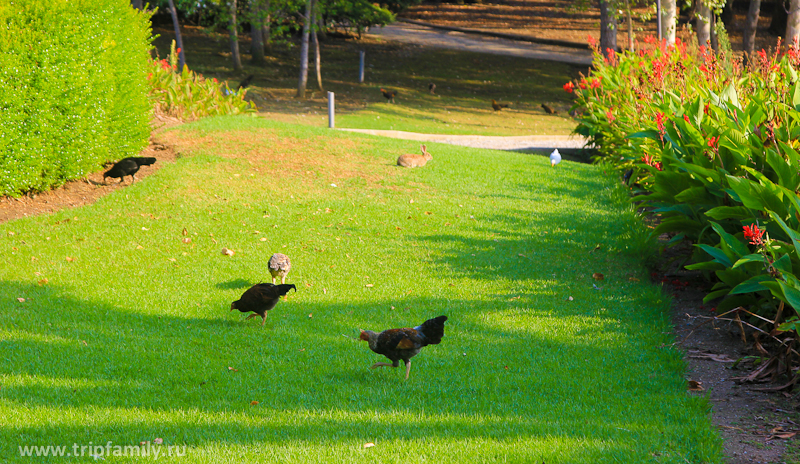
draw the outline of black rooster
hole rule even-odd
[[[104,183],[108,177],[115,178],[119,178],[121,184],[124,180],[124,177],[130,175],[132,178],[131,184],[135,181],[135,173],[139,170],[141,166],[154,164],[158,159],[151,157],[129,157],[121,160],[112,166],[113,167],[104,173]]]
[[[386,366],[398,367],[401,358],[406,366],[405,380],[409,378],[411,364],[409,359],[418,354],[424,346],[435,344],[439,344],[444,334],[444,323],[448,317],[443,315],[426,321],[420,326],[413,328],[406,328],[390,329],[379,333],[361,330],[360,335],[360,340],[367,341],[370,349],[374,352],[385,356],[391,360],[392,364],[377,361],[370,369]]]
[[[271,283],[259,283],[250,288],[242,295],[240,299],[231,303],[231,311],[236,309],[242,312],[252,312],[256,313],[248,316],[245,320],[258,316],[262,316],[262,327],[266,319],[267,312],[275,307],[280,300],[280,297],[286,295],[291,288],[296,292],[296,287],[292,284],[287,284],[275,285]]]
[[[387,100],[387,102],[395,103],[394,98],[394,97],[398,95],[398,92],[395,90],[386,90],[383,88],[379,89],[383,95]]]
[[[252,74],[248,76],[238,84],[237,90],[243,89],[248,87],[254,77]]]

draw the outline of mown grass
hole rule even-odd
[[[367,37],[361,40],[331,37],[321,43],[323,82],[325,90],[334,92],[336,97],[336,126],[344,128],[379,129],[448,134],[503,135],[568,135],[576,125],[567,113],[571,105],[570,95],[563,91],[562,85],[586,69],[561,63],[476,53],[467,53],[389,42]],[[299,73],[299,48],[288,43],[274,45],[267,56],[268,64],[262,67],[249,64],[249,42],[246,35],[242,37],[240,48],[243,55],[244,72],[237,74],[233,72],[227,36],[185,27],[184,36],[187,62],[191,69],[228,82],[233,89],[246,75],[255,74],[247,95],[263,112],[273,119],[327,128],[327,94],[317,89],[312,62],[308,86],[308,100],[295,99]],[[170,29],[158,27],[155,31],[159,36],[155,43],[160,56],[166,56],[174,34]],[[358,84],[359,50],[364,50],[366,58],[365,83]],[[380,91],[381,87],[399,92],[394,104],[387,103]],[[495,113],[491,106],[492,99],[511,104],[510,108]],[[547,115],[541,107],[544,102],[559,110],[558,115]],[[431,95],[428,90],[429,83],[436,84],[436,95]]]
[[[707,401],[687,395],[681,354],[673,348],[668,303],[639,264],[648,243],[621,190],[596,167],[566,161],[552,169],[544,157],[430,144],[433,161],[424,169],[404,170],[393,165],[397,155],[415,148],[407,143],[243,117],[202,120],[162,135],[182,153],[176,163],[87,207],[9,222],[0,226],[0,329],[0,457],[6,462],[32,462],[19,456],[19,445],[136,444],[162,438],[165,445],[187,445],[187,457],[173,457],[166,462],[424,462],[720,462],[720,440],[711,427]],[[399,369],[368,369],[381,358],[355,339],[359,328],[378,330],[415,325],[440,313],[448,316],[444,341],[415,357],[408,382]],[[269,313],[265,327],[228,308],[249,285],[269,279],[265,262],[275,250],[289,254],[294,265],[288,281],[299,289]],[[220,254],[222,246],[237,251],[231,258]],[[109,456],[108,462],[135,461]]]

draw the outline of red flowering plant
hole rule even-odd
[[[147,77],[151,90],[150,94],[155,106],[156,111],[185,120],[191,120],[207,116],[217,115],[247,113],[255,112],[255,106],[250,102],[244,100],[245,92],[241,92],[237,94],[229,92],[225,93],[216,79],[206,79],[201,74],[193,72],[185,65],[181,71],[177,66],[180,49],[176,49],[174,40],[171,46],[170,54],[164,59],[151,61],[151,67]]]

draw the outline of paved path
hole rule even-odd
[[[585,50],[513,40],[454,31],[443,30],[404,22],[397,22],[386,26],[370,28],[369,34],[389,40],[435,47],[466,51],[506,55],[528,58],[564,62],[576,65],[591,65],[592,59],[591,52]],[[579,136],[518,136],[512,137],[464,135],[423,134],[389,130],[339,129],[343,130],[402,139],[446,143],[465,146],[496,149],[533,151],[556,148],[563,149],[582,149],[587,142]]]
[[[516,40],[512,40],[453,31],[443,30],[402,22],[396,22],[384,27],[373,27],[369,29],[369,34],[390,40],[442,48],[455,49],[465,51],[487,53],[562,62],[589,67],[592,63],[591,51],[572,48],[554,46]]]
[[[438,142],[471,147],[507,150],[519,150],[523,151],[559,148],[566,148],[579,149],[584,147],[586,143],[581,136],[493,136],[465,135],[426,134],[391,130],[349,129],[343,128],[339,130],[363,133],[393,138],[429,142]]]

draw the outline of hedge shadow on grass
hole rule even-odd
[[[556,331],[539,329],[536,322],[580,324],[584,317],[566,314],[554,317],[477,300],[411,299],[409,305],[417,309],[401,316],[375,312],[375,307],[388,307],[390,302],[348,303],[315,305],[313,318],[307,318],[307,307],[286,302],[270,312],[266,326],[232,317],[221,304],[218,318],[160,316],[137,313],[136,309],[79,298],[56,287],[0,282],[0,301],[15,301],[16,295],[26,294],[27,301],[6,307],[2,319],[6,334],[0,343],[2,379],[2,408],[13,412],[1,427],[3,456],[14,456],[16,444],[106,443],[133,444],[163,436],[166,443],[204,446],[212,443],[282,445],[306,439],[310,446],[364,440],[494,440],[510,443],[522,436],[545,440],[560,436],[568,443],[582,443],[576,457],[598,457],[625,452],[627,445],[617,444],[620,427],[665,445],[683,431],[680,419],[691,420],[692,412],[675,413],[670,405],[683,386],[671,386],[652,358],[633,360],[620,354],[640,347],[626,342],[630,329],[617,323],[617,315],[595,315],[584,329],[601,331],[620,344],[596,344],[591,336],[566,338]],[[371,363],[384,359],[351,337],[357,326],[384,329],[387,319],[419,322],[441,313],[449,315],[444,343],[426,348],[413,360],[410,380],[403,382],[401,369],[369,370]],[[646,380],[625,378],[624,370],[634,364],[652,373]],[[582,357],[591,351],[593,362],[586,366]],[[611,378],[602,372],[605,367],[617,371]]]

